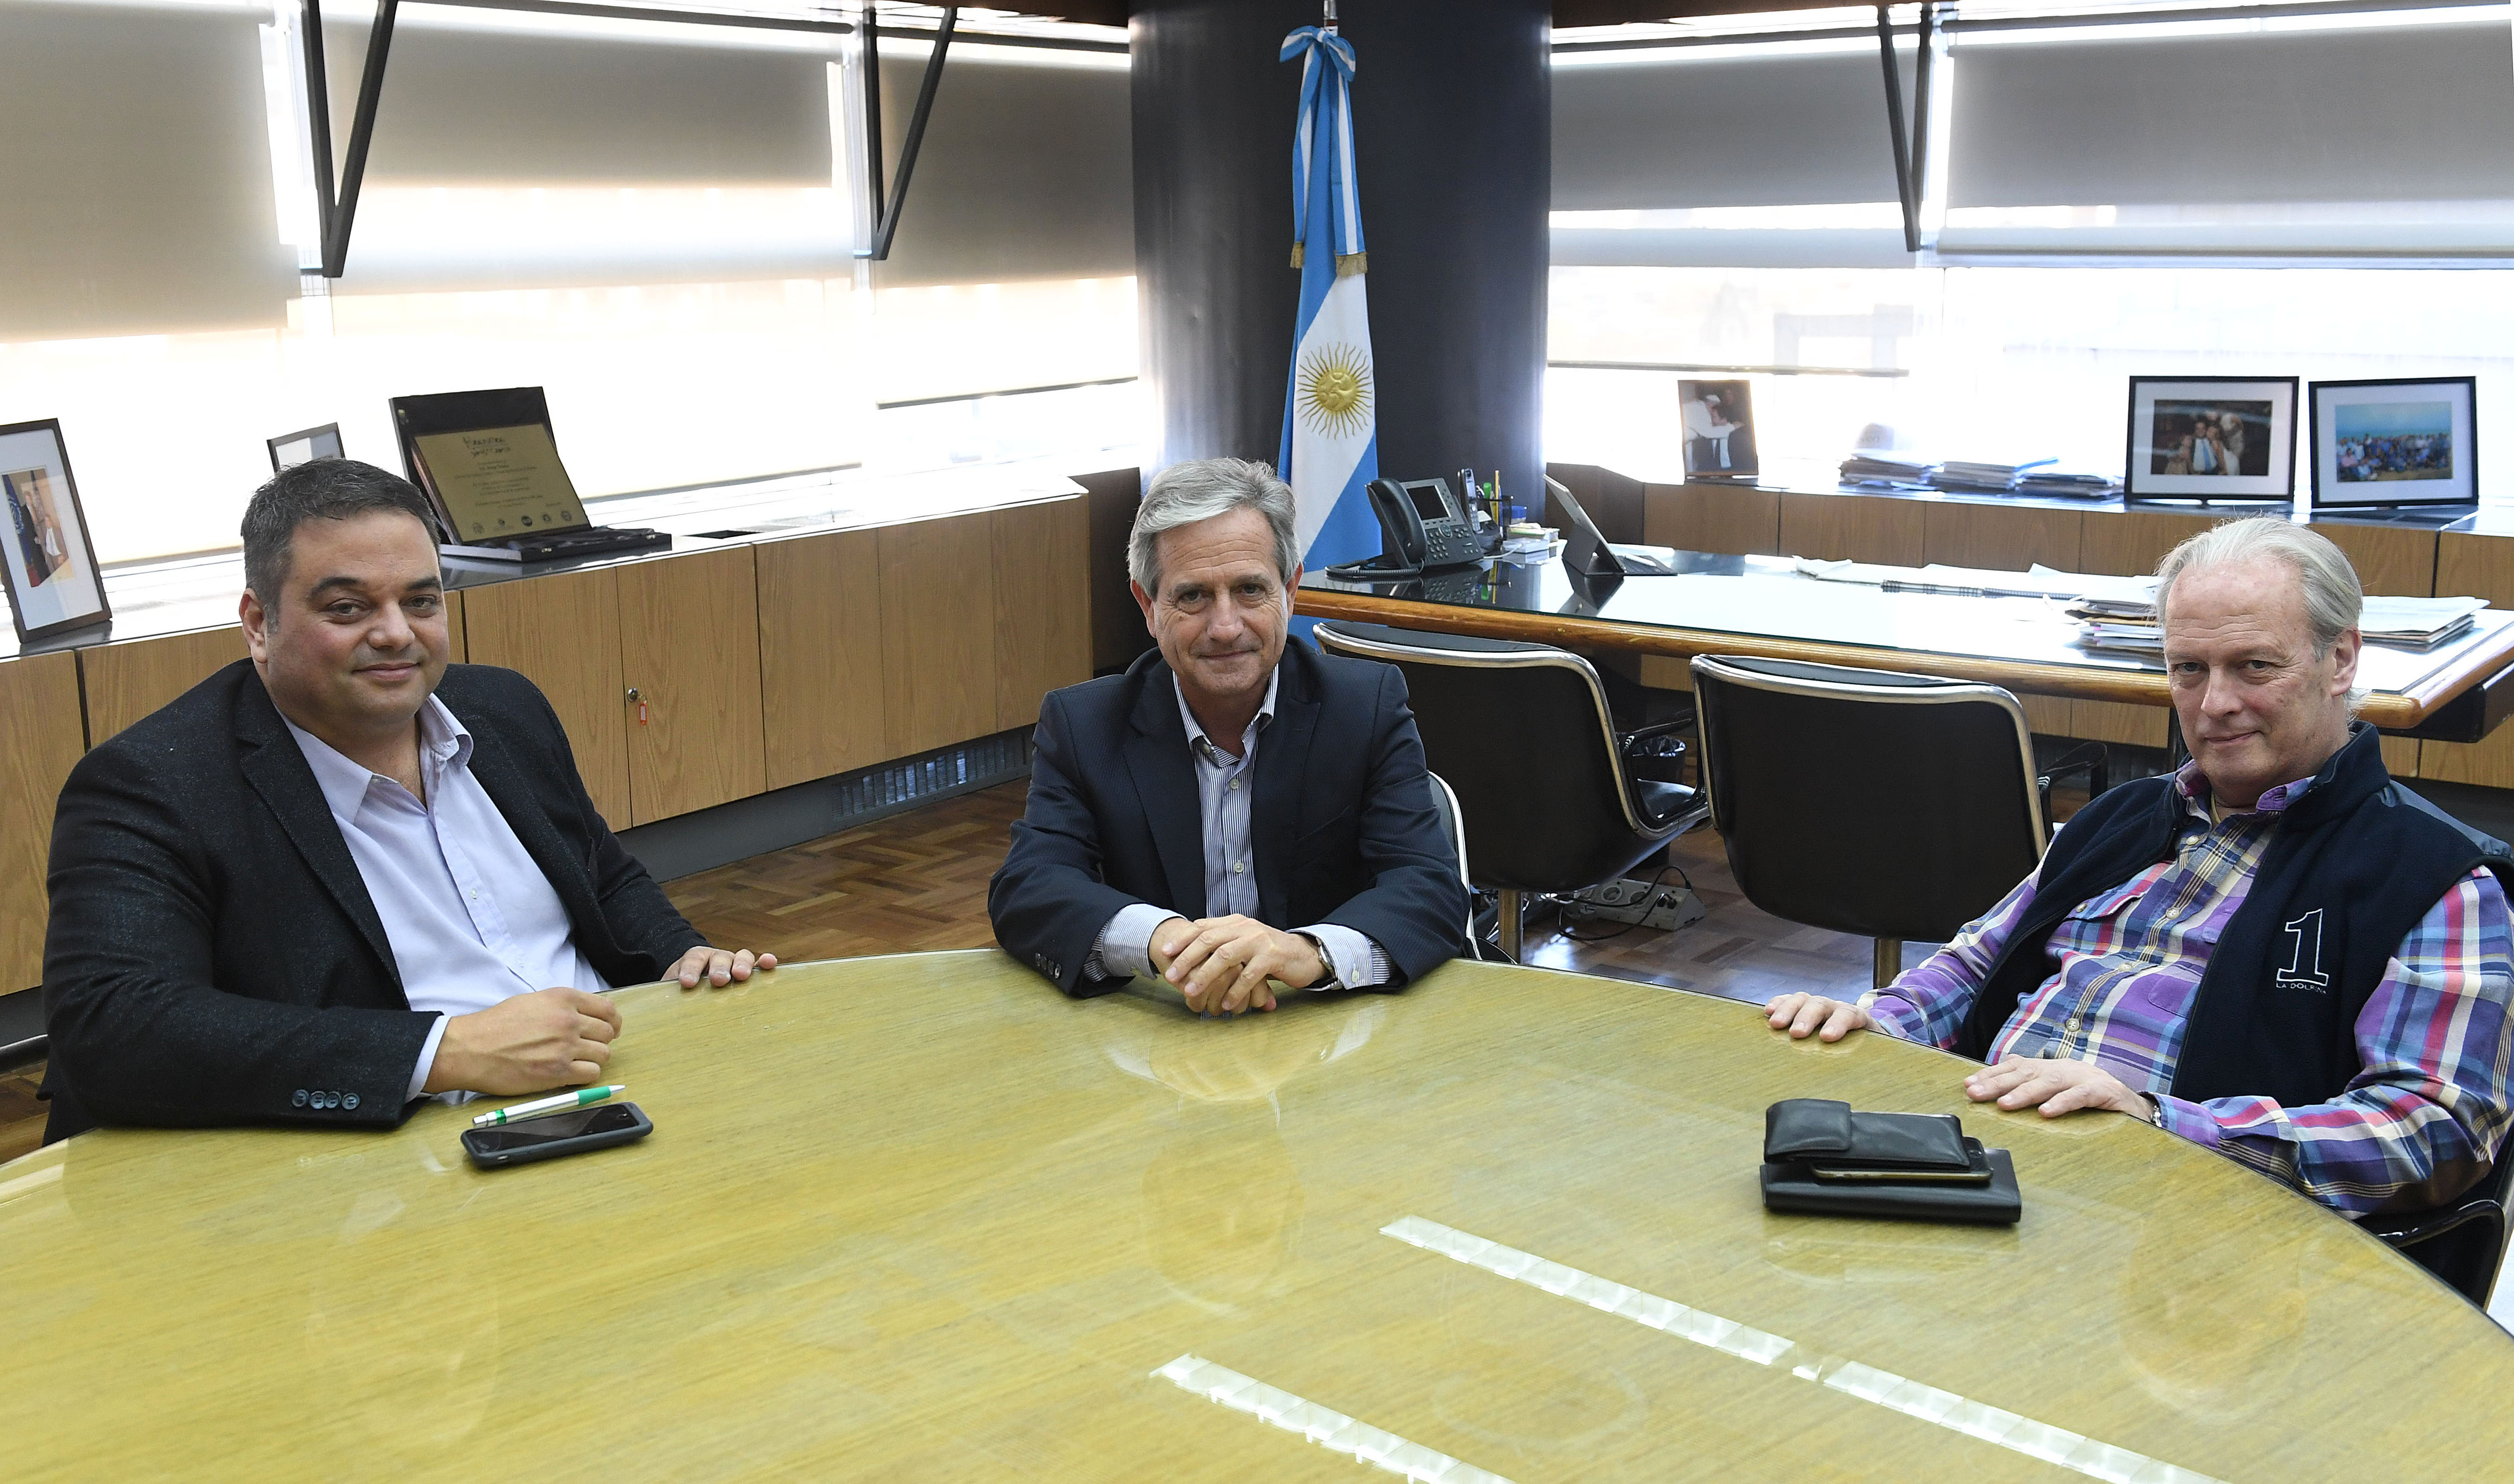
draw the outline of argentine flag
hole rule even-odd
[[[1279,59],[1305,60],[1294,154],[1294,244],[1291,261],[1302,277],[1277,469],[1295,492],[1299,543],[1308,569],[1376,556],[1381,533],[1362,488],[1378,476],[1375,418],[1375,379],[1364,287],[1365,250],[1358,212],[1349,89],[1356,62],[1351,45],[1328,29],[1306,25],[1287,35]]]

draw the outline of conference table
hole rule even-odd
[[[1956,1058],[1868,1035],[1828,1046],[1775,1036],[1751,1005],[1577,975],[1457,962],[1397,995],[1291,995],[1275,1014],[1204,1021],[1153,985],[1075,1002],[994,950],[791,965],[724,990],[628,987],[613,1072],[656,1126],[636,1144],[486,1173],[459,1149],[467,1110],[431,1103],[395,1132],[101,1130],[0,1166],[0,1239],[14,1364],[0,1406],[11,1477],[728,1479],[738,1478],[1422,1479],[2118,1480],[2502,1477],[2514,1340],[2433,1279],[2341,1220],[2223,1158],[2124,1116],[2003,1114],[1965,1103]],[[2025,1216],[2009,1228],[1766,1214],[1756,1182],[1764,1106],[1793,1095],[1963,1116],[1967,1131],[2013,1152]]]
[[[1304,575],[1294,602],[1298,615],[1685,660],[1699,654],[1737,655],[1913,672],[1993,684],[2030,695],[2160,707],[2171,704],[2161,656],[2085,648],[2061,599],[1951,590],[1905,590],[1807,577],[1788,557],[1663,551],[1678,575],[1600,579],[1572,574],[1559,558],[1502,558],[1405,582],[1342,582],[1316,571]],[[2464,634],[2424,652],[2372,643],[2361,652],[2360,682],[2370,693],[2359,714],[2393,735],[2464,742],[2481,741],[2514,710],[2514,612],[2487,609]]]

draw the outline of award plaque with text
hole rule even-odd
[[[576,530],[588,524],[582,505],[546,424],[531,424],[422,435],[413,439],[423,471],[452,526],[449,536],[455,543],[476,543],[543,532]]]

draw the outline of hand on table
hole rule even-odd
[[[1811,1034],[1828,1043],[1838,1042],[1852,1030],[1874,1029],[1876,1024],[1869,1013],[1857,1005],[1799,991],[1774,998],[1765,1005],[1771,1028],[1785,1028],[1792,1039],[1803,1039]]]
[[[461,1090],[500,1095],[526,1094],[597,1081],[623,1023],[618,1010],[607,997],[562,985],[514,996],[487,1009],[448,1019],[423,1091],[427,1094]]]
[[[2082,1061],[2013,1057],[1967,1077],[1964,1090],[1973,1102],[1996,1101],[2000,1107],[2012,1110],[2038,1106],[2046,1118],[2085,1109],[2112,1109],[2144,1119],[2150,1117],[2151,1103],[2146,1095],[2131,1090],[2099,1065]]]
[[[1329,974],[1314,942],[1299,934],[1280,931],[1237,914],[1190,922],[1182,917],[1163,922],[1153,934],[1151,959],[1156,972],[1182,990],[1189,1008],[1202,1014],[1233,1016],[1249,1009],[1273,1011],[1277,1003],[1268,981],[1305,989]]]
[[[755,968],[772,970],[778,965],[774,953],[754,954],[747,949],[730,952],[702,945],[688,950],[666,978],[677,978],[683,988],[696,988],[703,980],[717,987],[750,980]]]

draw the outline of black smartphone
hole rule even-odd
[[[498,1126],[468,1129],[461,1136],[463,1144],[475,1166],[490,1169],[553,1158],[633,1142],[653,1132],[653,1124],[635,1103],[609,1103]]]

